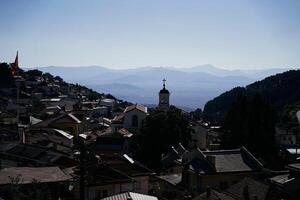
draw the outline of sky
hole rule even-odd
[[[0,0],[0,62],[13,62],[17,49],[19,53],[20,66],[33,67],[38,67],[54,65],[61,66],[79,66],[98,65],[113,68],[128,68],[150,66],[163,66],[190,67],[205,64],[210,64],[227,69],[259,69],[275,67],[300,67],[300,1],[296,0],[45,0]]]

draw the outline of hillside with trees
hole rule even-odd
[[[290,120],[292,124],[296,122],[296,119],[294,114],[296,110],[300,108],[300,70],[291,70],[289,71],[271,76],[264,79],[251,84],[245,87],[238,87],[224,93],[214,99],[207,102],[204,108],[203,114],[205,118],[214,121],[218,122],[222,122],[226,114],[229,110],[232,105],[236,100],[238,96],[245,96],[249,100],[253,99],[257,94],[261,95],[265,101],[271,105],[275,111],[276,115],[277,115],[276,120],[277,123],[284,123]]]

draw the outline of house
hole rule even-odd
[[[5,168],[0,170],[0,185],[12,184],[12,179],[16,178],[20,179],[19,180],[17,184],[29,184],[35,181],[42,183],[58,182],[69,181],[72,177],[66,174],[58,167],[53,166],[55,167],[17,167]]]
[[[109,113],[109,111],[107,107],[105,106],[96,106],[98,107],[94,107],[91,111],[90,117],[93,118],[101,117],[103,116],[107,116]]]
[[[147,194],[149,189],[149,176],[153,174],[152,172],[136,162],[126,155],[121,156],[115,155],[109,156],[101,156],[101,162],[97,165],[89,165],[86,170],[86,179],[87,181],[85,191],[85,199],[90,200],[98,199],[113,195],[119,194],[123,192],[131,191],[140,193]],[[74,178],[78,177],[79,173],[78,167],[71,173]],[[74,191],[75,199],[79,197],[75,195],[79,193],[79,187],[75,185]]]
[[[298,162],[298,161],[300,158],[300,145],[298,144],[295,144],[291,145],[280,145],[279,150],[280,148],[280,154],[279,154],[283,159],[289,163],[291,163]]]
[[[101,99],[99,104],[100,106],[104,106],[108,107],[109,111],[111,111],[114,107],[116,103],[116,101],[117,100],[108,98],[104,98],[102,99]]]
[[[72,167],[78,164],[77,162],[69,157],[70,155],[64,152],[55,150],[48,148],[34,145],[24,144],[17,144],[4,151],[0,151],[0,164],[1,164],[0,168],[7,167],[35,167],[54,166],[58,166],[62,168]]]
[[[205,192],[198,196],[192,199],[193,200],[239,200],[237,199],[236,199],[224,193],[213,189],[208,187]]]
[[[287,129],[285,130],[279,127],[276,127],[275,129],[276,133],[275,131],[275,137],[277,144],[282,145],[291,145],[296,144],[297,140],[297,134],[294,132],[290,131]]]
[[[184,187],[180,184],[182,179],[182,174],[180,173],[176,173],[172,174],[158,175],[156,176],[151,178],[150,184],[151,186],[151,194],[155,194],[159,199],[171,199],[176,200],[187,199],[191,199],[186,197],[190,196],[189,195],[186,191]]]
[[[117,171],[106,165],[100,165],[98,166],[90,166],[86,169],[87,175],[86,173],[87,180],[85,188],[85,200],[91,200],[98,199],[112,195],[118,194],[122,192],[129,191],[133,191],[134,180],[127,176]],[[72,191],[75,199],[79,199],[79,189],[80,189],[78,184],[76,184],[73,191]],[[76,168],[71,175],[75,178],[79,176],[79,169]]]
[[[163,156],[161,160],[162,168],[163,169],[162,174],[181,174],[182,172],[182,158],[184,155],[185,154],[189,152],[179,143],[176,148],[172,146],[169,152],[168,152],[164,155]]]
[[[46,107],[53,107],[58,106],[62,108],[63,106],[66,111],[72,111],[75,104],[79,102],[79,100],[77,99],[68,98],[63,96],[61,98],[57,98],[41,99],[40,102]]]
[[[144,123],[147,115],[148,115],[147,107],[144,106],[140,104],[133,104],[131,105],[126,107],[126,108],[123,113],[120,114],[114,117],[111,121],[111,125],[112,129],[117,130],[115,129],[125,128],[131,132],[134,133],[139,133],[140,129]]]
[[[147,111],[147,107],[144,106],[140,104],[132,104],[134,105],[127,106],[125,110],[124,111],[124,119],[123,124],[124,128],[125,128],[132,132],[138,133],[144,122],[148,113]]]
[[[17,124],[17,120],[16,115],[13,114],[8,112],[2,111],[0,111],[0,125],[12,125]]]
[[[31,128],[31,126],[25,134],[25,143],[28,144],[34,144],[43,146],[47,146],[49,145],[58,150],[59,150],[59,146],[60,146],[71,149],[72,146],[73,148],[73,140],[74,136],[64,131],[59,129],[47,128]]]
[[[32,199],[32,197],[35,193],[39,193],[37,198],[44,199],[44,198],[57,199],[66,199],[70,197],[70,194],[68,189],[71,181],[72,177],[66,174],[58,167],[40,167],[36,168],[28,167],[12,167],[0,170],[0,190],[1,196],[5,199]]]
[[[85,131],[85,124],[75,116],[71,113],[68,113],[63,111],[58,114],[50,118],[33,125],[31,126],[34,128],[53,128],[63,130],[68,132],[71,134],[76,136],[80,134]]]
[[[56,115],[62,111],[63,109],[59,106],[51,106],[47,107],[39,113],[37,114],[43,118],[48,118],[52,116]]]
[[[124,108],[120,106],[116,106],[112,111],[112,116],[114,117],[119,115],[124,112],[125,109]]]
[[[269,193],[270,189],[270,185],[260,180],[248,177],[247,177],[226,189],[224,193],[234,198],[234,199],[243,200],[267,200],[268,198]]]
[[[182,182],[191,192],[195,193],[199,193],[204,192],[207,187],[210,187],[218,189],[225,189],[241,180],[245,177],[250,176],[255,176],[262,173],[262,164],[245,148],[243,147],[239,149],[226,150],[208,151],[202,151],[199,149],[194,150],[183,156],[182,161],[184,166],[182,174]]]
[[[158,200],[158,198],[153,196],[147,195],[131,192],[127,192],[119,194],[104,198],[101,199],[104,200],[130,200],[128,199],[133,200]]]
[[[271,178],[270,177],[271,188],[271,192],[270,196],[274,199],[276,199],[273,197],[277,197],[277,199],[285,199],[294,200],[299,199],[300,193],[300,163],[293,163],[295,164],[291,164],[286,167],[289,171],[288,173],[283,174],[275,176]]]
[[[207,145],[207,141],[208,129],[202,125],[198,122],[193,122],[189,124],[192,129],[191,136],[191,145],[190,143],[191,148],[193,148],[206,149]]]
[[[18,130],[17,119],[15,115],[11,113],[3,111],[0,111],[0,142],[4,143],[13,142],[19,141],[19,134]],[[0,148],[1,150],[1,146]]]
[[[125,128],[115,129],[111,128],[113,127],[109,127],[99,134],[99,135],[96,140],[95,144],[95,148],[96,152],[103,154],[112,153],[128,153],[130,148],[130,144],[133,134],[126,129]]]
[[[114,169],[120,172],[121,172],[134,180],[133,190],[129,190],[127,191],[132,191],[144,194],[148,194],[150,187],[149,183],[150,179],[150,177],[154,175],[155,173],[140,163],[138,161],[134,160],[126,154],[122,154],[124,155],[102,156],[104,163],[108,165]]]

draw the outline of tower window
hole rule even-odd
[[[133,115],[132,118],[132,127],[138,127],[138,116],[137,115]]]

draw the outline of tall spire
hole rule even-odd
[[[19,68],[18,59],[18,50],[17,52],[14,64],[15,64],[17,68]]]
[[[18,61],[18,50],[16,56],[14,63],[11,63],[11,71],[13,76],[17,75],[18,73],[19,66]]]

